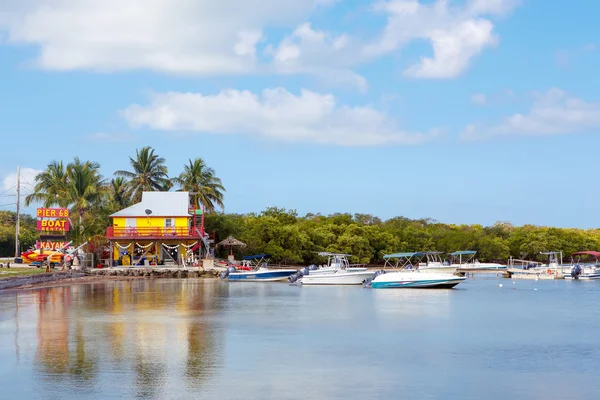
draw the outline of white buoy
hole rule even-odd
[[[503,285],[501,284],[497,285],[501,288]]]
[[[513,281],[511,282],[514,284],[517,282]]]
[[[535,288],[534,287],[534,291],[537,291],[539,289]]]

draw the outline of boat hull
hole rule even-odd
[[[371,287],[384,289],[385,288],[452,288],[465,280],[465,277],[461,277],[446,273],[424,273],[420,272],[394,272],[382,274],[376,277],[371,283]]]
[[[456,266],[461,270],[506,270],[507,266],[495,263],[468,263],[466,264],[460,264],[462,265],[456,264]]]
[[[515,268],[508,268],[507,271],[510,277],[514,279],[547,280],[558,279],[562,279],[567,276],[559,271],[548,269],[534,269],[526,270]]]
[[[284,269],[286,270],[270,270],[260,271],[238,272],[230,273],[227,277],[228,282],[264,282],[285,281],[288,277],[296,272],[295,270]]]
[[[346,272],[342,271],[327,274],[323,273],[313,275],[311,270],[310,274],[302,277],[301,282],[304,285],[360,285],[373,276],[374,272],[366,270],[364,271],[350,271]]]
[[[432,274],[433,273],[437,274],[440,273],[455,274],[453,273],[457,272],[458,267],[456,266],[421,266],[418,270],[422,273]]]

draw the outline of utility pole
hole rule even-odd
[[[16,197],[16,221],[15,244],[15,258],[19,257],[20,254],[19,249],[20,222],[20,166],[18,166],[17,169]]]

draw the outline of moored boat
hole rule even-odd
[[[251,262],[252,266],[250,270],[239,271],[232,265],[230,266],[220,275],[221,279],[226,279],[230,282],[239,282],[243,281],[248,282],[262,282],[285,281],[288,277],[296,272],[296,270],[290,269],[273,269],[268,267],[266,259],[270,258],[270,254],[256,254],[258,255],[244,256],[242,260]]]
[[[417,267],[421,272],[428,273],[447,273],[452,274],[456,272],[458,267],[450,262],[450,260],[443,260],[441,256],[444,253],[437,251],[428,251],[426,252],[418,253],[414,253],[414,257],[419,257],[425,261],[421,262],[418,262]]]
[[[600,252],[594,251],[582,251],[571,254],[572,264],[568,266],[563,266],[563,273],[565,277],[577,280],[596,280],[600,279]],[[593,261],[589,260],[593,257]]]
[[[328,257],[328,264],[321,268],[306,268],[289,277],[289,281],[293,283],[297,281],[303,285],[360,285],[372,276],[374,272],[369,270],[365,267],[351,266],[348,259],[349,254],[322,252],[318,254],[324,257]]]
[[[493,263],[481,262],[474,258],[477,252],[473,250],[464,250],[462,251],[456,251],[452,253],[448,253],[452,261],[452,265],[457,267],[458,270],[503,270],[507,268],[506,266],[498,263]]]
[[[545,279],[564,279],[565,277],[563,271],[562,256],[562,252],[552,251],[539,253],[548,256],[549,260],[548,264],[543,264],[539,262],[530,260],[520,260],[511,258],[509,261],[509,265],[506,271],[509,277],[516,279]]]
[[[424,272],[419,268],[416,270],[411,262],[411,258],[421,256],[423,253],[395,253],[383,256],[386,262],[383,270],[377,271],[370,280],[365,283],[365,285],[374,288],[452,288],[465,280],[465,277],[457,276],[452,273],[442,272]],[[386,267],[392,267],[392,271],[385,270]]]

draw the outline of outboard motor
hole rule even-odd
[[[236,272],[236,269],[234,265],[230,266],[224,271],[220,274],[220,278],[223,279],[227,278],[230,273],[232,273]]]
[[[582,274],[582,270],[580,265],[576,265],[572,268],[571,273],[571,277],[574,279],[578,279],[581,274]]]
[[[291,275],[287,278],[290,283],[294,283],[299,279],[304,276],[309,274],[310,269],[307,267],[300,269],[295,273]]]
[[[363,283],[363,287],[370,287],[373,280],[377,277],[383,274],[385,274],[385,271],[383,270],[377,270],[370,278],[366,279]]]

